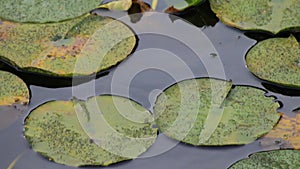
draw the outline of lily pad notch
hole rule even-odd
[[[54,101],[48,102],[38,107],[29,114],[25,121],[24,127],[25,129],[24,135],[34,150],[44,156],[58,163],[71,166],[106,166],[115,163],[136,158],[143,153],[155,142],[157,135],[157,129],[153,127],[153,118],[150,112],[135,102],[123,97],[107,95],[103,95],[90,98],[86,101],[75,100],[67,101]]]

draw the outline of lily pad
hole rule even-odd
[[[205,78],[198,79],[186,80],[178,83],[165,90],[163,93],[158,96],[154,110],[157,126],[163,133],[172,138],[180,141],[194,145],[207,145],[211,146],[224,145],[231,145],[246,144],[255,140],[272,129],[279,119],[280,115],[277,111],[279,104],[273,101],[273,98],[264,97],[265,91],[250,87],[242,86],[238,86],[232,87],[231,82],[220,80]]]
[[[153,118],[149,111],[131,100],[125,98],[114,96],[100,96],[91,98],[87,101],[80,101],[76,100],[68,101],[55,101],[49,102],[37,108],[30,113],[25,122],[25,136],[31,145],[33,150],[58,163],[73,166],[100,165],[106,166],[118,162],[135,158],[139,155],[147,150],[155,141],[157,134],[157,129],[153,128]]]
[[[256,1],[250,0],[210,0],[211,8],[224,23],[230,26],[236,27],[243,30],[263,30],[271,32],[275,34],[283,30],[289,29],[300,28],[300,10],[299,12],[300,5],[300,1],[296,0],[254,0]]]
[[[63,76],[67,77],[93,74],[106,69],[116,64],[126,58],[131,52],[135,46],[136,40],[134,33],[124,24],[118,21],[108,18],[104,18],[100,16],[89,15],[78,18],[58,23],[38,24],[16,23],[5,21],[1,21],[0,28],[0,57],[13,65],[26,71],[35,72],[56,76]]]
[[[165,11],[168,12],[178,12],[182,11],[187,8],[193,6],[195,6],[205,1],[203,0],[164,0],[164,2],[170,7]]]
[[[300,88],[300,45],[294,37],[290,36],[289,38],[276,38],[265,40],[260,42],[252,48],[249,51],[246,56],[246,60],[248,68],[253,74],[262,79],[270,82],[285,86]]]
[[[0,0],[1,7],[0,8],[0,18],[1,18],[18,22],[37,22],[41,23],[52,22],[57,22],[73,18],[78,17],[96,8],[100,4],[102,0],[64,0],[63,2],[60,0],[53,0],[49,1],[45,0]]]
[[[299,162],[300,155],[300,151],[298,150],[275,150],[277,151],[273,151],[256,153],[250,156],[250,158],[242,160],[238,162],[229,168],[230,169],[271,169],[269,168],[276,169],[283,169],[281,168],[288,169],[298,169],[300,165],[300,160]]]
[[[0,71],[0,106],[7,106],[15,104],[27,104],[29,101],[29,91],[25,83],[24,83],[22,79],[11,73],[3,71]]]
[[[300,124],[300,114],[297,114],[296,117],[290,117],[283,113],[282,117],[279,122],[269,133],[264,136],[259,140],[262,147],[271,147],[278,146],[279,148],[286,149],[300,149],[300,130],[299,132]]]

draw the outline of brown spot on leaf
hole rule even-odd
[[[272,146],[272,141],[276,143],[276,140],[281,140],[281,144],[280,148],[285,148],[300,149],[300,114],[297,114],[296,117],[290,117],[282,113],[282,117],[278,124],[266,135],[260,139],[260,142],[263,147]]]
[[[171,6],[164,11],[167,13],[177,13],[181,11],[173,6]]]

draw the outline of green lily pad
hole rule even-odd
[[[300,160],[299,162],[300,155],[300,151],[298,150],[275,150],[277,151],[272,151],[256,153],[250,156],[250,158],[242,160],[236,163],[229,168],[230,169],[281,169],[298,169],[300,165]]]
[[[49,1],[45,0],[0,0],[1,7],[0,8],[0,18],[1,18],[18,22],[37,22],[41,23],[52,22],[57,22],[77,17],[89,12],[97,7],[103,0],[64,0],[63,2],[60,0],[53,0]]]
[[[289,38],[276,38],[265,40],[260,42],[252,48],[250,50],[247,54],[246,57],[247,66],[250,71],[258,77],[264,80],[281,85],[292,87],[300,88],[300,45],[294,37],[290,36]]]
[[[25,83],[24,83],[22,79],[11,73],[3,71],[0,71],[0,106],[6,106],[16,104],[25,104],[29,103],[29,91]]]
[[[136,40],[134,33],[127,26],[120,22],[109,18],[104,18],[100,16],[90,15],[58,23],[38,24],[33,24],[15,23],[7,21],[2,21],[0,25],[0,57],[13,65],[26,71],[35,72],[56,76],[63,76],[67,77],[81,75],[90,75],[109,68],[126,58],[131,52],[135,46]]]
[[[211,146],[224,145],[231,145],[246,144],[255,140],[272,129],[279,119],[280,115],[277,111],[279,104],[273,101],[273,98],[264,97],[265,91],[250,87],[242,86],[238,86],[232,87],[231,82],[206,78],[198,79],[186,80],[178,83],[165,90],[163,93],[158,96],[154,110],[155,117],[157,126],[163,133],[172,138],[180,141],[194,145],[207,145]]]
[[[271,32],[275,34],[283,30],[289,29],[300,28],[300,1],[296,0],[255,0],[257,1],[249,0],[210,0],[211,8],[224,23],[230,26],[236,27],[243,30],[263,30]]]
[[[37,108],[30,113],[25,122],[25,136],[31,145],[33,150],[58,163],[73,166],[100,165],[106,166],[118,162],[135,158],[139,155],[147,150],[155,141],[157,134],[157,129],[153,128],[153,118],[149,111],[131,100],[125,98],[114,96],[100,96],[91,98],[87,101],[80,101],[76,100],[68,101],[55,101],[49,102]]]
[[[205,1],[203,0],[164,0],[164,2],[170,7],[166,10],[173,12],[169,9],[175,10],[173,9],[180,11],[181,11],[189,7],[198,5],[199,4]]]

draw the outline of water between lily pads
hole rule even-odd
[[[23,113],[19,118],[15,118],[15,122],[11,125],[1,130],[0,131],[0,145],[1,149],[0,154],[1,161],[0,168],[6,168],[20,153],[25,152],[25,154],[16,162],[15,169],[72,169],[73,167],[65,166],[51,162],[31,150],[27,142],[23,136],[23,121],[30,111],[41,104],[51,100],[68,100],[75,96],[83,99],[95,95],[112,93],[117,95],[128,96],[132,99],[138,102],[150,110],[152,110],[155,98],[162,90],[180,80],[191,78],[190,76],[199,77],[206,77],[209,75],[212,77],[232,80],[235,85],[248,85],[260,88],[265,89],[261,81],[252,75],[246,68],[244,57],[248,49],[257,42],[245,36],[241,31],[227,27],[220,22],[213,26],[209,26],[198,28],[195,27],[191,28],[202,32],[208,37],[204,41],[210,40],[215,49],[209,47],[205,48],[201,47],[202,40],[190,38],[187,39],[196,46],[198,45],[201,50],[201,60],[197,55],[197,49],[186,44],[182,39],[178,39],[153,32],[146,31],[142,33],[137,32],[139,40],[135,53],[123,62],[95,79],[74,87],[56,87],[60,85],[67,86],[69,81],[60,79],[56,79],[27,74],[19,73],[10,68],[4,66],[4,69],[11,71],[17,74],[26,81],[31,91],[31,102],[27,113]],[[246,158],[249,154],[260,151],[271,149],[278,149],[279,145],[274,144],[274,147],[261,147],[257,141],[247,145],[239,146],[211,147],[196,147],[177,142],[164,136],[163,134],[159,134],[157,141],[147,152],[137,159],[113,165],[105,168],[110,169],[151,169],[155,168],[162,169],[180,169],[184,168],[191,169],[225,169],[242,158]],[[168,15],[161,15],[157,20],[149,25],[159,29],[171,28],[180,30],[187,35],[191,32],[185,32],[184,28],[191,29],[190,24],[180,20],[171,21]],[[291,111],[300,106],[300,96],[289,96],[269,91],[267,95],[274,96],[281,102],[283,106],[279,111],[286,113],[291,116],[296,115]],[[133,24],[127,23],[135,29],[143,29]],[[217,61],[221,61],[222,67],[216,67]],[[3,120],[1,115],[0,123]]]

